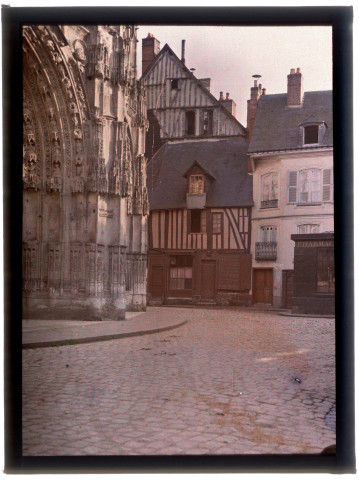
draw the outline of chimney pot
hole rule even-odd
[[[226,95],[226,99],[229,99],[229,93],[227,91]]]
[[[254,85],[256,88],[257,84],[257,79],[255,79],[254,81]]]
[[[259,87],[259,90],[263,89],[262,88],[262,84],[260,83],[258,87]]]
[[[265,95],[266,93],[266,88],[263,88],[262,91],[262,95]]]
[[[290,74],[294,74],[295,73],[295,69],[293,68],[290,70]]]
[[[300,68],[297,68],[297,73],[300,73]]]
[[[223,91],[221,91],[220,94],[219,100],[223,100]]]

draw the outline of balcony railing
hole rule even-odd
[[[258,260],[276,260],[277,258],[277,242],[256,242],[255,247],[255,259]]]
[[[265,200],[261,201],[261,207],[262,209],[269,208],[274,208],[278,207],[278,199],[272,199],[270,200]]]

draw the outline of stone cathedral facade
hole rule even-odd
[[[146,267],[148,200],[146,186],[145,134],[147,127],[144,86],[136,74],[136,30],[134,26],[23,26],[23,318],[58,318],[100,320],[124,318],[126,310],[146,309]]]

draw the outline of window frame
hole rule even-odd
[[[223,212],[212,212],[212,234],[217,235],[221,235],[223,232]],[[219,216],[219,231],[215,231],[214,228],[214,215]]]
[[[179,254],[181,255],[170,255],[169,258],[168,286],[168,290],[176,292],[181,291],[189,291],[193,290],[193,266],[194,260],[193,255]],[[178,280],[184,280],[182,288],[177,288],[172,285],[176,282],[170,280],[176,280],[178,285]],[[183,275],[184,276],[172,276],[172,270],[176,269],[177,275],[180,273],[179,270],[184,270]],[[184,266],[178,266],[178,258],[184,259]],[[191,286],[186,288],[186,280],[191,279]],[[176,265],[171,267],[171,262],[173,258],[175,258]],[[189,268],[191,271],[190,277],[187,277]]]
[[[259,242],[262,243],[267,243],[278,242],[278,234],[279,230],[278,226],[274,225],[261,225],[259,228]],[[262,239],[264,238],[263,232],[266,231],[274,231],[276,232],[275,236],[275,240],[266,240]]]
[[[270,171],[272,172],[268,172],[261,175],[260,190],[260,209],[278,208],[279,206],[280,190],[279,172],[275,171]],[[276,198],[268,198],[268,200],[264,200],[264,183],[265,179],[270,177],[270,190],[273,191],[273,177],[276,176],[277,178],[277,187]],[[276,200],[277,202],[271,206],[267,206],[263,205],[265,201],[266,202],[272,202]],[[271,194],[268,196],[271,197]]]
[[[319,141],[320,135],[320,125],[315,123],[311,124],[310,124],[303,126],[303,145],[317,145],[321,142]],[[314,128],[315,126],[317,130],[317,138],[316,136],[317,141],[315,142],[306,142],[306,131],[309,131],[306,129],[310,129]]]
[[[213,135],[213,122],[214,114],[213,109],[204,109],[202,113],[202,135],[205,136],[209,136]],[[207,125],[208,127],[206,132],[205,128],[205,117],[206,113],[208,116],[208,123]]]
[[[287,170],[287,205],[298,205],[302,206],[311,205],[319,205],[323,203],[333,203],[334,198],[333,167],[327,168],[321,168],[314,167],[298,170]],[[314,184],[312,176],[313,172],[319,172],[319,187],[317,191],[319,192],[319,199],[314,201],[312,198],[314,193],[313,184]],[[307,192],[301,192],[301,176],[305,172],[310,172],[309,188]],[[324,172],[328,171],[330,171],[329,183],[324,183]],[[310,194],[310,200],[306,201],[300,197],[300,193],[306,193]],[[295,200],[290,200],[291,195],[293,195],[293,189],[295,189]],[[296,179],[295,186],[292,182],[292,178],[295,174]],[[325,198],[324,191],[325,186],[327,188],[326,193],[327,198]]]
[[[190,230],[189,233],[192,234],[206,234],[207,232],[207,217],[206,210],[202,209],[191,209],[189,226]],[[194,217],[193,212],[197,212],[195,213],[199,215],[199,231],[193,231],[193,225]],[[204,230],[203,227],[203,223],[204,225]],[[204,223],[203,221],[204,218]]]
[[[192,109],[188,109],[190,110],[185,110],[185,136],[195,136],[196,134],[196,111]],[[189,114],[193,115],[193,133],[189,133],[189,121],[188,116]]]
[[[189,176],[189,180],[188,193],[191,195],[203,195],[205,190],[205,179],[203,174],[192,174],[190,175]],[[202,188],[198,188],[194,189],[193,187],[196,183],[191,180],[197,177],[197,185],[199,182],[199,180],[201,180]],[[194,190],[198,190],[199,191],[194,191]]]

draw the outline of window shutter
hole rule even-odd
[[[288,175],[288,203],[296,203],[297,199],[297,172],[295,171],[290,171]]]
[[[332,183],[331,179],[332,175],[332,170],[330,169],[324,169],[323,172],[323,202],[330,202],[332,198]]]

